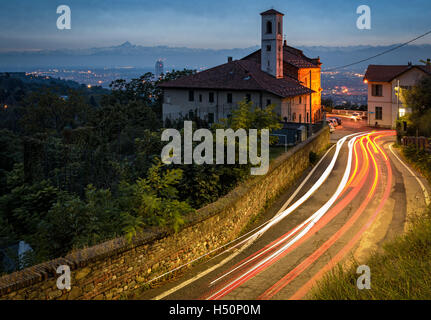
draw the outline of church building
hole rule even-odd
[[[230,56],[226,63],[207,70],[160,84],[164,92],[163,111],[163,118],[172,120],[179,119],[185,116],[197,116],[211,123],[229,116],[238,103],[245,100],[253,102],[254,106],[263,108],[271,104],[275,105],[275,111],[280,117],[281,121],[304,123],[316,123],[322,119],[321,96],[321,63],[319,58],[313,59],[306,57],[302,51],[287,45],[287,41],[283,39],[283,14],[273,9],[261,13],[261,49],[239,60],[233,60]]]

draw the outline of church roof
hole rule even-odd
[[[272,9],[265,11],[260,14],[263,15],[269,15],[276,14],[284,16],[284,14],[276,10]]]
[[[284,62],[292,65],[297,68],[319,68],[321,64],[319,59],[312,59],[305,56],[301,50],[295,48],[290,46],[284,45],[283,48],[283,60]],[[261,57],[261,49],[258,50],[243,58],[243,60],[253,60],[260,65]]]
[[[261,70],[261,66],[252,59],[232,61],[204,71],[160,84],[161,88],[179,88],[202,89],[227,90],[264,91],[269,92],[281,97],[289,97],[308,94],[315,92],[310,89],[300,84],[297,80],[287,77],[279,79]]]

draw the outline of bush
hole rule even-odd
[[[315,152],[311,151],[309,154],[309,162],[313,165],[315,165],[316,164],[318,160],[318,156]]]

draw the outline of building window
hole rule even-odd
[[[199,102],[202,102],[202,94],[199,94]]]
[[[302,97],[300,95],[299,100],[299,104],[302,104]]]
[[[208,113],[208,123],[210,124],[214,123],[214,113]]]
[[[232,103],[233,99],[232,98],[232,93],[228,93],[227,96],[227,103]]]
[[[251,101],[251,94],[246,94],[246,98],[245,96],[246,100],[247,103]]]
[[[269,52],[271,51],[271,45],[267,45],[266,47],[266,51]]]
[[[188,93],[189,99],[190,102],[194,101],[194,91],[193,90],[189,90],[189,95]]]
[[[278,23],[278,34],[282,34],[281,28],[281,24],[279,21]]]
[[[271,99],[267,99],[266,106],[267,106],[271,105]]]
[[[299,114],[299,123],[302,123],[302,114]]]
[[[382,107],[375,107],[375,120],[382,120]]]
[[[296,113],[293,113],[292,120],[295,121],[296,121]]]
[[[382,97],[383,95],[383,86],[380,84],[373,84],[372,87],[372,96]]]
[[[209,92],[209,102],[212,103],[214,102],[214,92]]]
[[[272,34],[272,23],[271,21],[267,21],[266,26],[266,33],[268,34]]]

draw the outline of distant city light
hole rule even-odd
[[[89,84],[86,86],[89,88],[93,87]]]

